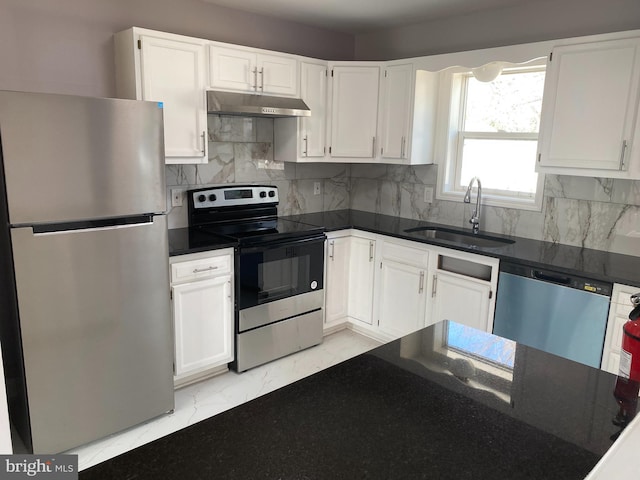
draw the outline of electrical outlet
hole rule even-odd
[[[171,203],[172,207],[178,207],[182,206],[183,202],[182,197],[182,190],[180,189],[171,189]]]
[[[425,186],[424,191],[424,202],[429,203],[433,203],[433,187],[427,186]]]
[[[314,182],[314,195],[320,195],[321,193],[321,183],[319,182]]]

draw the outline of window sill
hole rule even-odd
[[[483,206],[489,206],[524,210],[542,212],[542,195],[538,195],[540,198],[511,197],[488,194],[483,194],[481,202]],[[440,190],[436,194],[436,199],[458,202],[463,202],[465,194],[462,192],[444,191]],[[473,191],[471,203],[475,203],[475,190]]]

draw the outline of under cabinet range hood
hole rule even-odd
[[[217,91],[207,91],[207,113],[250,116],[273,117],[290,117],[311,116],[310,108],[300,98],[293,98],[251,94],[236,93]]]

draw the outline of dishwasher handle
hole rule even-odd
[[[537,270],[532,270],[532,278],[539,280],[565,285],[570,285],[571,281],[571,277],[550,274]]]

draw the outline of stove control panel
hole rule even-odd
[[[217,207],[265,205],[278,204],[279,200],[277,187],[273,186],[251,185],[237,186],[214,187],[189,191],[194,209],[199,209]]]

